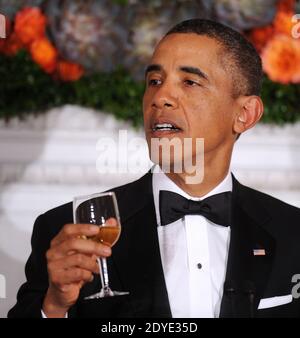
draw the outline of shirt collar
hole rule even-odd
[[[152,182],[153,188],[153,193],[157,223],[159,226],[160,224],[159,201],[159,191],[164,190],[171,191],[177,193],[186,198],[198,201],[206,198],[213,195],[224,192],[228,191],[232,191],[232,176],[230,170],[224,179],[215,187],[205,195],[200,198],[193,197],[188,194],[184,191],[171,180],[166,174],[162,172],[162,171],[157,164],[152,170],[153,174]]]

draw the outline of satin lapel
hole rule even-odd
[[[117,191],[122,225],[122,234],[113,252],[112,256],[114,267],[122,284],[123,290],[130,290],[130,298],[134,315],[138,317],[171,317],[169,304],[161,260],[157,230],[157,224],[154,205],[152,187],[152,175],[149,173],[125,191]]]
[[[220,317],[250,317],[255,315],[260,300],[266,287],[271,269],[275,250],[275,242],[272,236],[264,229],[264,225],[270,221],[270,217],[259,203],[249,195],[249,190],[241,185],[233,178],[233,199],[232,220],[230,244],[227,264],[226,279],[234,288],[234,293],[228,293],[224,292],[221,305]],[[251,289],[254,290],[254,299],[251,301]]]

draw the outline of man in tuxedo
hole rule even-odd
[[[71,203],[58,207],[38,217],[32,234],[32,252],[26,265],[27,282],[19,289],[17,305],[9,311],[9,317],[237,317],[300,317],[300,305],[292,277],[300,272],[300,210],[274,198],[240,184],[230,172],[230,163],[233,147],[239,135],[255,125],[263,114],[263,105],[259,95],[262,77],[261,61],[253,46],[234,30],[213,21],[194,19],[179,23],[165,35],[156,48],[146,71],[146,86],[143,102],[144,124],[146,137],[157,171],[154,175],[150,172],[136,181],[114,189],[119,205],[123,233],[111,252],[108,246],[82,239],[82,235],[89,236],[97,234],[99,228],[84,224],[73,224]],[[107,257],[111,289],[129,291],[130,295],[85,301],[86,296],[98,291],[100,283],[96,261],[97,256]],[[179,158],[170,152],[170,172],[163,171],[161,149],[153,151],[152,139],[184,140],[188,138],[192,140],[192,148]],[[194,163],[199,153],[196,146],[196,139],[204,139],[204,167],[200,181],[188,183],[188,179],[198,171],[191,172],[192,165],[181,172],[174,171],[176,161],[184,161],[188,156]]]

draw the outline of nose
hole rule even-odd
[[[176,94],[176,90],[173,85],[165,81],[156,91],[154,97],[153,95],[152,104],[152,108],[164,109],[165,108],[172,109],[176,109],[178,105],[178,99]]]

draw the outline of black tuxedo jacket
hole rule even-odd
[[[300,210],[262,193],[242,185],[233,178],[233,216],[226,279],[234,289],[232,292],[225,292],[222,299],[220,317],[300,317],[300,298],[293,298],[292,302],[284,305],[258,310],[259,301],[263,298],[290,295],[293,287],[300,292],[292,281],[292,276],[300,273]],[[171,314],[160,255],[152,187],[152,174],[148,173],[135,182],[114,189],[117,196],[122,225],[122,232],[119,240],[113,249],[113,254],[108,260],[111,289],[129,291],[131,295],[95,300],[84,300],[85,296],[99,291],[100,283],[98,275],[92,282],[85,285],[76,304],[69,311],[69,317],[171,317]],[[37,218],[32,235],[32,251],[25,268],[27,280],[18,292],[17,303],[9,312],[8,317],[41,317],[41,307],[48,285],[47,265],[45,255],[52,239],[66,223],[72,223],[72,204],[70,203],[49,211]],[[265,255],[254,255],[253,249],[265,249]]]

